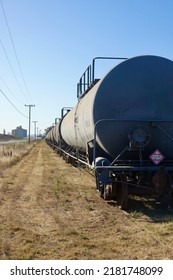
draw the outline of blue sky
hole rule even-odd
[[[24,104],[36,104],[32,111],[32,121],[37,120],[38,129],[42,131],[53,123],[55,118],[60,116],[60,109],[65,106],[73,106],[77,103],[76,92],[76,84],[83,73],[94,57],[99,56],[106,56],[131,57],[146,54],[158,55],[173,60],[173,0],[167,0],[55,0],[1,0],[3,5],[19,62],[26,85],[24,84],[11,41],[1,5],[0,8],[0,88],[14,105],[26,116],[28,116],[28,109]],[[4,129],[8,132],[20,125],[28,130],[28,119],[15,110],[0,91],[0,134]],[[116,62],[108,63],[100,62],[97,66],[97,76],[101,78]],[[34,126],[32,122],[32,132],[34,132]]]

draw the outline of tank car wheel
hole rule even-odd
[[[104,186],[103,186],[99,188],[99,191],[100,197],[104,199]]]
[[[104,191],[103,196],[104,200],[110,200],[111,198],[111,190],[110,185],[104,185]]]
[[[125,182],[121,181],[123,182],[119,183],[116,189],[116,197],[117,195],[116,200],[118,205],[120,209],[125,210],[127,209],[128,203],[128,186],[127,182]]]
[[[116,196],[116,188],[115,184],[107,184],[109,185],[104,185],[100,190],[100,197],[101,197],[105,200],[115,200]]]
[[[111,187],[110,185],[111,189],[111,198],[112,200],[116,200],[117,196],[117,190],[116,183],[112,183]]]
[[[97,175],[98,174],[94,174],[97,176],[95,176],[96,182],[96,188],[99,193],[101,198],[105,197],[104,196],[104,186],[99,183],[99,179]]]
[[[98,189],[101,199],[102,198],[105,200],[110,200],[111,198],[111,192],[110,185],[100,185],[102,186],[99,185],[97,189]]]
[[[65,155],[65,161],[66,163],[70,163],[70,156],[66,154]]]

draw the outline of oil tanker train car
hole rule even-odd
[[[46,136],[46,141],[55,148],[63,155],[67,162],[77,161],[88,166],[95,171],[96,185],[101,197],[105,199],[116,200],[121,209],[126,209],[128,206],[128,198],[129,194],[149,195],[153,194],[155,198],[161,201],[165,199],[171,206],[172,200],[173,145],[173,61],[167,59],[162,57],[149,55],[134,57],[130,59],[120,58],[122,61],[108,72],[101,80],[95,79],[95,63],[97,59],[104,59],[100,57],[95,58],[81,77],[77,86],[77,94],[78,100],[77,105],[73,108],[63,108],[61,118],[49,132]]]

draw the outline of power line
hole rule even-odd
[[[0,78],[3,83],[8,90],[11,94],[18,102],[22,104],[22,102],[17,98],[13,92],[9,87],[0,74]]]
[[[21,75],[24,85],[30,99],[31,101],[31,97],[28,90],[24,77],[19,61],[18,57],[14,43],[11,33],[7,18],[4,7],[3,8],[2,0],[0,0],[1,5],[5,20],[9,34],[13,48],[17,62]]]
[[[17,112],[18,110],[18,114],[19,112],[23,117],[28,118],[28,117],[23,114],[10,100],[2,90],[0,88],[0,90],[3,95],[7,100],[13,107]]]
[[[28,99],[25,94],[20,85],[19,80],[18,80],[16,75],[14,71],[8,56],[4,46],[0,38],[0,43],[5,54],[7,60],[12,72],[18,86],[24,97]]]

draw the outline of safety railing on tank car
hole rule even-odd
[[[95,57],[92,61],[92,63],[90,64],[82,75],[77,84],[77,98],[80,98],[84,96],[84,95],[100,80],[95,78],[95,65],[96,60],[125,60],[128,58],[116,57]]]
[[[71,111],[72,109],[72,107],[63,107],[61,110],[61,119],[63,119],[65,115]]]

